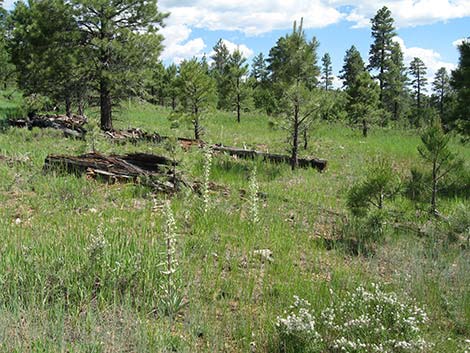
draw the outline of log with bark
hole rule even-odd
[[[230,154],[228,155],[239,157],[239,158],[250,159],[260,158],[266,161],[277,163],[282,163],[291,164],[291,157],[288,155],[268,153],[262,151],[242,149],[241,148],[231,147],[220,145],[212,145],[211,148],[215,151]],[[320,171],[324,171],[327,167],[327,162],[326,160],[314,158],[310,159],[303,158],[299,158],[298,162],[300,167],[305,168],[315,168]]]
[[[51,128],[61,130],[66,137],[72,137],[82,139],[84,139],[86,132],[84,125],[88,122],[85,116],[73,115],[69,117],[65,115],[36,115],[34,116],[22,119],[8,119],[8,125],[16,127],[26,127],[31,130],[33,127],[44,128]]]
[[[163,156],[142,153],[138,153],[123,155],[113,155],[107,156],[97,153],[90,153],[78,156],[52,155],[47,156],[44,165],[44,170],[55,170],[64,171],[69,173],[84,174],[92,178],[100,178],[111,182],[122,181],[129,181],[136,182],[150,186],[157,191],[172,193],[178,190],[180,186],[185,184],[181,177],[174,171],[177,163]]]

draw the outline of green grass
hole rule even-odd
[[[211,192],[211,210],[204,217],[199,210],[201,199],[188,191],[176,195],[172,201],[179,233],[178,252],[186,299],[189,303],[172,326],[167,319],[156,314],[163,281],[159,265],[163,260],[162,213],[152,211],[154,204],[152,192],[144,186],[125,184],[109,185],[82,177],[42,172],[43,161],[49,153],[79,154],[89,149],[85,142],[65,139],[55,130],[8,129],[0,134],[0,155],[9,159],[0,161],[0,352],[250,352],[250,342],[256,342],[256,352],[279,351],[275,320],[291,304],[293,295],[304,297],[317,309],[325,308],[331,299],[330,289],[342,293],[364,283],[381,282],[401,295],[413,297],[424,306],[432,319],[425,337],[435,343],[433,352],[464,352],[465,339],[470,339],[470,257],[467,249],[420,237],[408,231],[391,232],[375,255],[367,258],[352,256],[341,247],[326,248],[323,238],[332,237],[339,226],[339,219],[330,212],[345,213],[345,193],[352,183],[362,177],[366,163],[378,154],[393,159],[397,173],[407,176],[410,167],[421,163],[416,149],[420,142],[418,131],[372,129],[369,139],[363,139],[360,133],[340,124],[318,123],[312,131],[309,149],[301,154],[328,159],[330,168],[324,173],[308,170],[291,171],[289,166],[233,159],[226,156],[214,157],[211,180],[227,187],[228,193]],[[268,117],[256,114],[244,116],[240,125],[231,113],[211,113],[205,124],[207,141],[239,146],[255,146],[275,152],[285,152],[286,132],[269,128]],[[192,137],[190,127],[182,126],[176,130],[169,129],[168,110],[146,104],[130,103],[118,113],[116,128],[137,127],[167,135]],[[260,208],[261,224],[254,226],[248,221],[248,204],[239,191],[248,189],[248,180],[253,163],[257,164],[260,191],[267,195]],[[164,146],[147,143],[119,145],[100,138],[98,144],[100,151],[117,153],[135,151],[165,154]],[[181,168],[189,179],[200,179],[203,172],[201,151],[178,152]],[[400,197],[389,207],[403,212],[404,219],[417,221],[414,204]],[[443,197],[439,207],[445,215],[451,213],[458,201],[469,205],[468,200]],[[252,252],[257,249],[271,249],[274,262],[263,264]],[[453,147],[470,166],[470,149],[455,142]],[[159,203],[167,197],[158,195]]]

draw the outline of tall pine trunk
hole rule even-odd
[[[367,121],[368,120],[364,119],[362,121],[362,127],[363,137],[366,138],[368,137],[368,126]]]
[[[241,100],[240,94],[238,94],[237,97],[237,122],[240,123],[241,121],[241,104],[240,100]]]
[[[71,100],[69,96],[68,95],[65,97],[65,101],[66,115],[67,117],[71,117],[72,116],[71,105]]]
[[[296,169],[298,165],[298,150],[299,128],[299,108],[297,104],[295,104],[294,109],[294,118],[293,131],[292,152],[291,159],[291,163],[292,171]]]
[[[101,129],[105,131],[109,131],[113,129],[112,122],[112,107],[110,87],[109,79],[105,78],[106,77],[101,77],[100,84],[100,115],[101,119],[100,121]]]

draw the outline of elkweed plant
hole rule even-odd
[[[259,187],[257,179],[257,171],[256,166],[254,166],[250,176],[248,192],[248,203],[250,219],[252,223],[259,223],[259,197],[258,195],[259,191]]]
[[[307,352],[380,352],[412,352],[425,351],[430,345],[422,338],[422,330],[428,319],[423,309],[410,302],[401,301],[396,294],[383,291],[378,284],[373,284],[370,290],[360,287],[350,293],[346,297],[334,302],[328,307],[320,312],[313,311],[309,302],[298,297],[294,297],[295,302],[285,313],[285,317],[278,317],[276,324],[285,351],[292,352],[300,351]]]
[[[172,322],[177,314],[185,305],[183,296],[177,257],[176,241],[177,237],[176,230],[176,224],[170,202],[164,204],[164,216],[165,220],[164,225],[164,233],[165,245],[164,260],[160,265],[162,269],[161,273],[164,279],[164,283],[161,287],[162,294],[160,300],[159,310],[161,314],[169,317]]]
[[[210,205],[210,196],[209,191],[210,193],[209,187],[210,175],[212,163],[213,152],[210,147],[206,146],[204,148],[204,154],[203,177],[202,194],[203,206],[203,213],[207,215]]]

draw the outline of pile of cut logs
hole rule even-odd
[[[38,115],[22,119],[8,119],[8,125],[16,127],[26,127],[31,130],[33,127],[44,128],[51,128],[61,130],[66,137],[72,137],[82,139],[84,139],[86,132],[84,126],[87,122],[86,117],[77,115],[68,116],[64,115]]]
[[[156,191],[168,193],[172,193],[178,190],[184,183],[182,179],[175,171],[176,163],[166,157],[150,154],[138,153],[123,155],[113,155],[107,156],[97,153],[90,153],[78,156],[52,155],[47,156],[44,165],[44,170],[52,170],[61,171],[78,174],[85,174],[91,178],[100,178],[110,182],[125,181],[131,181],[147,185],[151,187]]]

